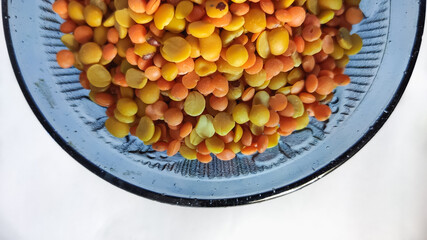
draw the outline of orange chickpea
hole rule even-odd
[[[71,51],[67,50],[62,50],[58,52],[56,57],[58,64],[61,68],[70,68],[74,65],[75,61],[75,59],[74,55]]]

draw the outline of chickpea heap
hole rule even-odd
[[[360,0],[135,0],[57,0],[53,5],[53,10],[66,21],[59,28],[64,34],[61,39],[68,50],[59,51],[57,55],[58,64],[63,68],[75,67],[81,71],[80,82],[83,87],[90,90],[89,98],[100,106],[107,107],[105,127],[114,137],[123,138],[130,133],[157,151],[166,151],[170,157],[179,152],[185,159],[196,159],[204,163],[211,162],[213,153],[219,160],[232,160],[238,152],[249,155],[277,146],[280,136],[286,136],[307,126],[311,115],[321,122],[330,118],[331,111],[327,104],[332,98],[335,87],[349,84],[351,78],[343,73],[350,56],[358,53],[362,47],[362,39],[356,34],[350,34],[352,27],[363,19],[363,14],[358,7]]]

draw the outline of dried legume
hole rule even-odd
[[[212,154],[225,161],[231,160],[239,153],[250,155],[277,146],[281,136],[287,136],[306,127],[311,116],[320,121],[328,120],[332,112],[327,103],[331,101],[336,87],[350,84],[350,77],[343,72],[350,60],[349,56],[357,54],[363,46],[363,41],[357,34],[351,33],[352,24],[360,23],[364,16],[359,7],[360,0],[185,0],[104,0],[79,1],[56,0],[52,5],[52,10],[65,20],[59,28],[65,34],[60,39],[68,49],[57,52],[57,61],[60,67],[69,68],[73,66],[82,71],[79,80],[83,88],[90,90],[89,98],[100,106],[107,108],[106,128],[113,136],[122,138],[130,133],[158,151],[165,151],[170,156],[180,153],[184,158],[205,163],[212,161]]]

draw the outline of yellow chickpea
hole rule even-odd
[[[207,22],[201,21],[197,21],[189,24],[187,28],[187,32],[197,38],[204,38],[208,37],[214,32],[215,28],[216,27],[212,24]]]
[[[238,30],[243,27],[245,22],[245,18],[242,16],[233,16],[231,22],[226,26],[224,26],[224,29],[228,31],[234,31]]]
[[[204,96],[197,91],[193,91],[189,93],[184,103],[184,112],[190,116],[199,116],[205,109],[206,102]]]
[[[232,115],[226,112],[219,112],[215,117],[213,121],[213,125],[215,129],[215,131],[218,135],[223,136],[227,135],[234,127],[235,126],[235,122],[233,119]]]
[[[131,68],[126,71],[126,73],[125,78],[128,85],[129,86],[133,88],[139,89],[143,88],[146,84],[148,79],[146,77],[144,73],[144,72],[141,71],[133,68]]]
[[[263,68],[261,71],[255,74],[248,74],[246,71],[244,74],[245,80],[248,85],[252,87],[258,87],[262,85],[267,80],[267,76],[265,71]]]
[[[320,7],[322,8],[334,10],[338,10],[342,7],[343,1],[341,0],[319,0],[318,2]]]
[[[252,8],[245,16],[244,14],[244,19],[245,21],[244,26],[249,32],[256,33],[260,32],[266,28],[266,16],[264,12],[260,9],[256,8]]]
[[[151,145],[159,141],[159,140],[161,136],[161,128],[157,126],[155,126],[155,130],[153,136],[150,140],[146,141],[144,141],[144,144],[147,145]]]
[[[195,129],[198,135],[199,136],[204,139],[212,137],[215,134],[214,119],[211,115],[207,114],[200,116],[198,121],[195,127]]]
[[[161,69],[161,74],[164,79],[168,81],[171,81],[175,79],[178,74],[178,69],[175,63],[166,63]]]
[[[206,141],[205,141],[207,149],[211,152],[215,154],[217,154],[221,153],[224,149],[225,145],[223,141],[218,137],[214,135],[210,138],[206,139]]]
[[[170,23],[163,28],[166,30],[175,33],[179,33],[185,30],[186,24],[186,23],[185,19],[179,19],[174,16],[172,20],[169,22]]]
[[[357,34],[352,34],[350,38],[351,38],[352,46],[350,49],[345,50],[345,54],[350,56],[359,53],[363,46],[363,42],[361,37]]]
[[[133,123],[135,121],[135,117],[134,115],[128,116],[126,116],[120,113],[121,112],[117,110],[119,109],[115,109],[114,111],[114,115],[115,119],[116,119],[121,122],[123,123],[127,123],[128,124]]]
[[[154,54],[157,50],[158,49],[154,46],[153,46],[146,42],[145,42],[141,44],[135,44],[134,50],[135,54],[141,57],[145,56],[146,55]],[[123,57],[125,57],[124,55]]]
[[[101,26],[102,22],[103,13],[102,10],[97,7],[93,5],[87,5],[84,9],[84,17],[87,24],[92,27],[96,27]]]
[[[98,44],[93,42],[89,42],[82,45],[79,51],[79,58],[82,63],[86,65],[98,63],[101,59],[102,55],[102,50]]]
[[[154,22],[156,27],[161,30],[171,22],[174,16],[174,11],[175,13],[174,7],[173,5],[168,3],[163,3],[165,4],[161,4],[157,11],[155,12],[154,17]]]
[[[267,31],[263,31],[258,37],[256,43],[256,49],[260,57],[264,58],[268,58],[271,53],[270,46],[268,39]],[[278,48],[277,46],[276,48]],[[287,46],[286,47],[287,49]]]
[[[191,35],[188,35],[185,39],[190,45],[191,46],[191,50],[190,57],[193,58],[197,58],[201,55],[200,50],[199,39]]]
[[[209,36],[205,38],[201,38],[199,39],[200,53],[203,58],[208,61],[214,61],[218,60],[219,57],[222,49],[222,42],[220,36],[216,33],[214,33]]]
[[[269,88],[272,90],[277,90],[283,87],[287,84],[287,73],[281,72],[270,80],[268,87]]]
[[[235,67],[239,67],[246,63],[246,60],[247,62],[249,56],[247,51],[245,47],[243,45],[239,44],[236,44],[231,46],[227,49],[226,54],[227,62],[231,65]]]
[[[145,116],[143,116],[140,120],[136,130],[136,135],[139,139],[143,141],[147,141],[151,139],[154,135],[155,131],[155,126],[153,122],[149,117]]]
[[[70,18],[77,23],[83,23],[85,19],[84,14],[84,6],[80,3],[76,1],[70,1],[68,5],[68,13]]]
[[[243,103],[240,103],[235,106],[235,107],[232,114],[233,118],[234,121],[239,124],[243,124],[249,121],[249,118],[250,108],[247,104]]]
[[[250,111],[249,118],[251,122],[257,126],[263,126],[269,121],[270,115],[268,108],[263,105],[259,104],[260,105],[253,105]]]
[[[111,75],[107,69],[103,66],[99,64],[95,64],[88,68],[87,73],[87,77],[89,81],[93,86],[102,88],[108,86],[111,82]]]
[[[197,159],[197,151],[188,147],[185,145],[181,145],[181,147],[179,151],[181,155],[185,158],[189,160],[193,160]]]
[[[154,82],[149,81],[140,91],[138,97],[141,99],[143,103],[148,104],[152,104],[159,100],[160,95],[160,91],[156,83]]]
[[[122,98],[118,100],[117,105],[117,110],[122,114],[126,116],[132,116],[136,114],[138,110],[138,107],[135,101],[129,98]]]
[[[217,67],[215,63],[213,62],[206,61],[206,60],[202,58],[198,58],[195,62],[195,72],[200,76],[207,76],[213,73],[217,70]]]
[[[191,51],[191,45],[183,38],[179,36],[175,36],[167,39],[163,44],[161,51],[162,56],[166,59],[176,63],[177,62],[181,62],[190,57]]]
[[[129,9],[129,14],[130,16],[136,23],[141,24],[145,24],[151,22],[153,19],[154,18],[153,15],[149,15],[145,13],[139,13],[133,12],[133,11]],[[106,21],[110,20],[108,19],[104,22],[104,27],[106,22]],[[114,22],[114,18],[111,20],[109,21]]]
[[[113,117],[111,117],[106,120],[105,125],[106,129],[110,132],[110,134],[118,138],[122,138],[128,135],[129,134],[129,130],[130,128],[128,124],[120,122]]]
[[[210,17],[213,18],[220,18],[227,14],[229,10],[227,1],[221,0],[207,0],[205,3],[206,14]]]
[[[193,3],[190,1],[184,0],[186,1],[181,1],[177,4],[175,12],[175,17],[178,19],[183,19],[189,15],[193,9]]]
[[[289,41],[289,35],[288,31],[284,28],[275,28],[268,33],[268,42],[269,48],[272,54],[275,55],[280,55],[284,53],[288,49]]]
[[[133,19],[130,17],[129,12],[127,8],[123,8],[125,9],[117,10],[115,12],[115,19],[117,23],[121,26],[125,28],[128,28],[134,24]]]
[[[233,142],[236,143],[240,141],[243,135],[243,129],[240,125],[236,125],[234,131],[234,135]]]

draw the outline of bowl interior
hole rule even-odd
[[[338,88],[330,105],[333,113],[329,121],[322,123],[312,118],[308,127],[287,137],[282,137],[279,146],[263,153],[250,156],[238,155],[235,159],[226,162],[215,159],[209,164],[186,160],[179,156],[171,157],[154,151],[132,136],[121,139],[114,138],[102,127],[106,118],[104,109],[91,102],[87,96],[89,92],[80,86],[77,69],[62,69],[56,64],[55,53],[65,48],[61,42],[59,28],[61,21],[51,10],[51,0],[21,1],[3,0],[4,23],[10,54],[18,80],[32,108],[45,127],[64,149],[85,166],[108,181],[134,193],[160,201],[177,204],[197,206],[212,206],[235,205],[258,201],[273,196],[277,196],[301,187],[324,175],[347,160],[365,144],[383,124],[399,99],[410,76],[419,46],[424,20],[425,1],[362,0],[361,7],[367,17],[352,30],[363,38],[364,47],[358,55],[352,56],[346,72],[353,80],[348,86]]]

